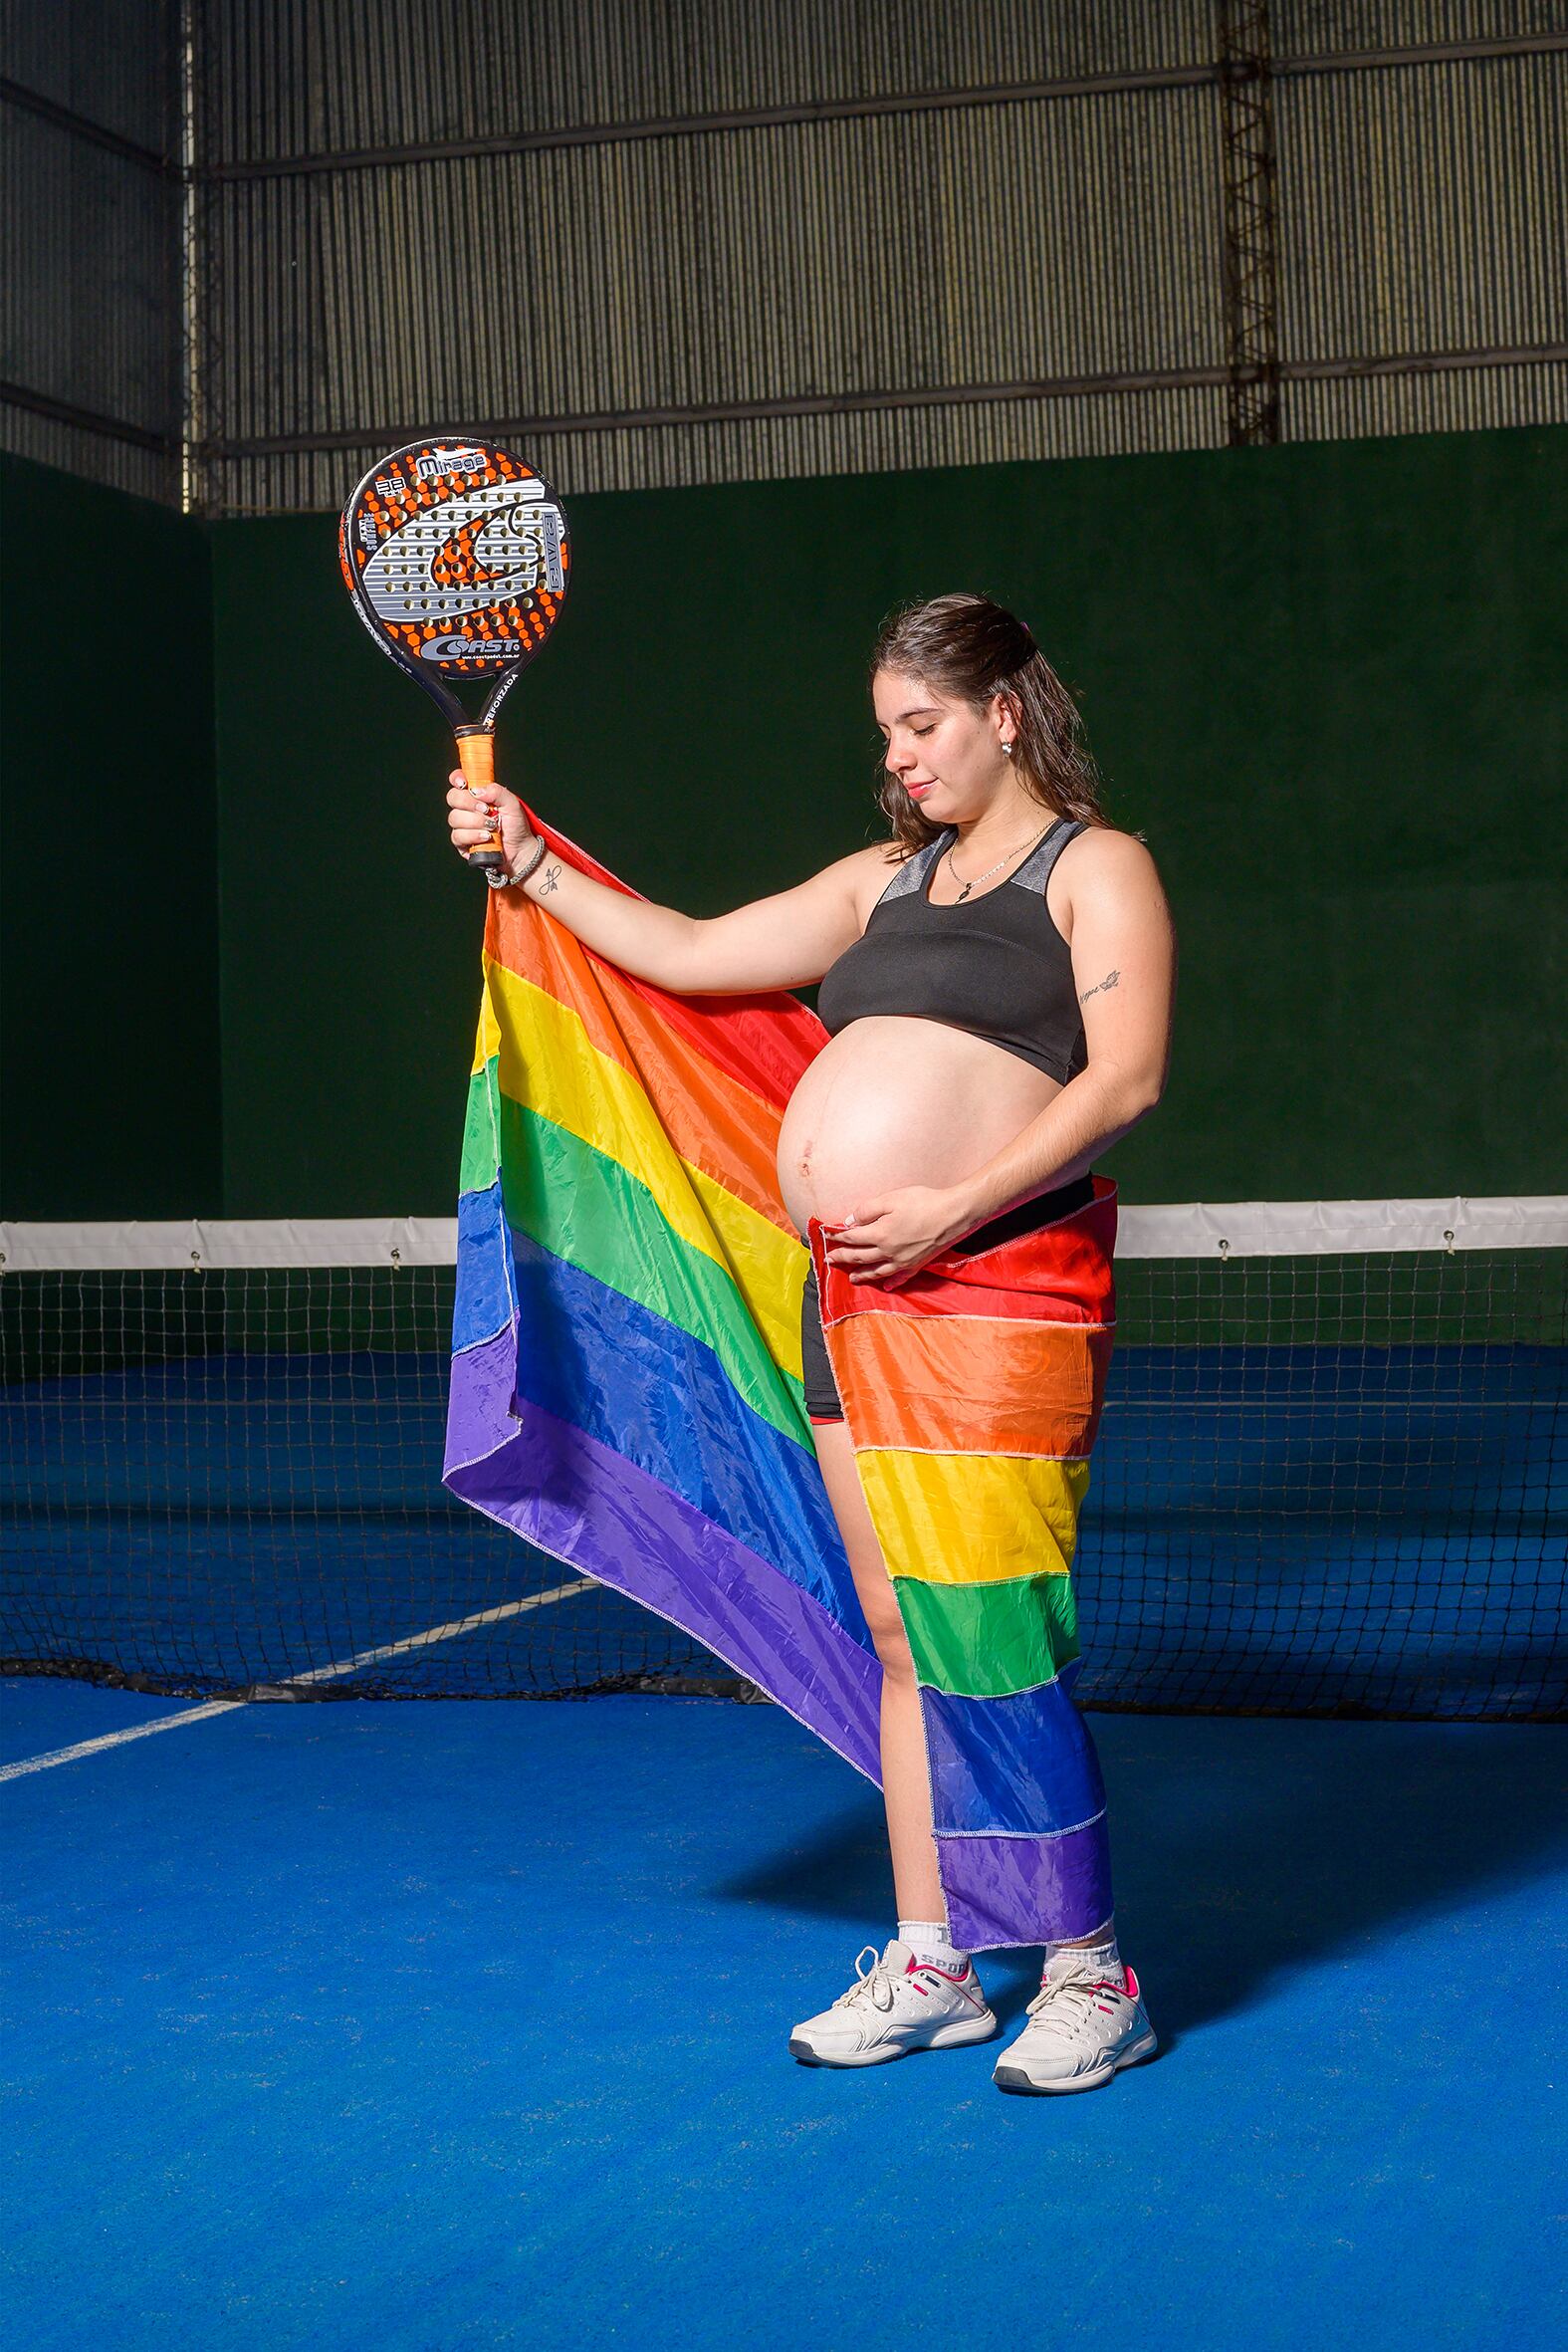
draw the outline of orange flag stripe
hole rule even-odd
[[[583,975],[581,948],[560,926],[531,908],[532,922],[508,926],[500,969],[533,984],[580,1018],[591,1045],[626,1069],[659,1107],[661,1121],[677,1153],[783,1230],[794,1234],[778,1192],[775,1162],[780,1113],[702,1056],[689,1049],[645,997],[628,986],[612,967],[598,965]]]
[[[614,972],[621,989],[641,999],[690,1048],[781,1113],[802,1072],[827,1041],[826,1031],[811,1010],[786,990],[755,995],[682,998],[621,972]],[[550,920],[534,902],[497,891],[489,908],[486,949],[510,965],[514,935],[527,924]],[[537,830],[566,862],[615,891],[634,897],[639,895],[573,842],[529,812]],[[589,978],[599,979],[616,969],[579,947]]]
[[[871,1311],[847,1315],[834,1329],[842,1393],[857,1447],[1065,1460],[1085,1459],[1094,1444],[1113,1333],[1083,1325],[953,1315],[931,1318]]]

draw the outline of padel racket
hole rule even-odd
[[[513,453],[464,439],[430,439],[395,450],[368,471],[350,496],[339,523],[339,558],[344,580],[362,621],[376,643],[430,695],[453,728],[463,777],[471,791],[494,782],[494,730],[500,706],[523,669],[545,644],[559,616],[569,580],[569,548],[561,504],[538,472]],[[500,873],[505,859],[495,836],[467,853],[470,863]],[[478,718],[471,717],[456,689],[464,679],[484,683],[489,690]]]

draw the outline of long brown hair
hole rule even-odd
[[[1015,712],[1011,764],[1025,791],[1050,813],[1099,824],[1109,822],[1100,803],[1100,779],[1084,740],[1081,720],[1074,701],[1038,647],[1027,625],[988,596],[958,592],[899,608],[883,623],[872,651],[870,676],[883,669],[915,678],[983,712],[995,693],[1004,693]],[[879,804],[906,855],[932,841],[945,829],[924,817],[905,789],[884,767],[876,790]]]

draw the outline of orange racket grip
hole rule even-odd
[[[495,786],[494,736],[490,730],[476,727],[456,731],[456,746],[465,784],[471,792]],[[467,862],[481,869],[504,870],[506,861],[498,830],[493,829],[488,841],[466,852]]]

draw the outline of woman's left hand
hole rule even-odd
[[[895,1288],[970,1226],[951,1192],[918,1186],[896,1189],[870,1198],[839,1226],[827,1228],[826,1257],[856,1282],[879,1282]]]

